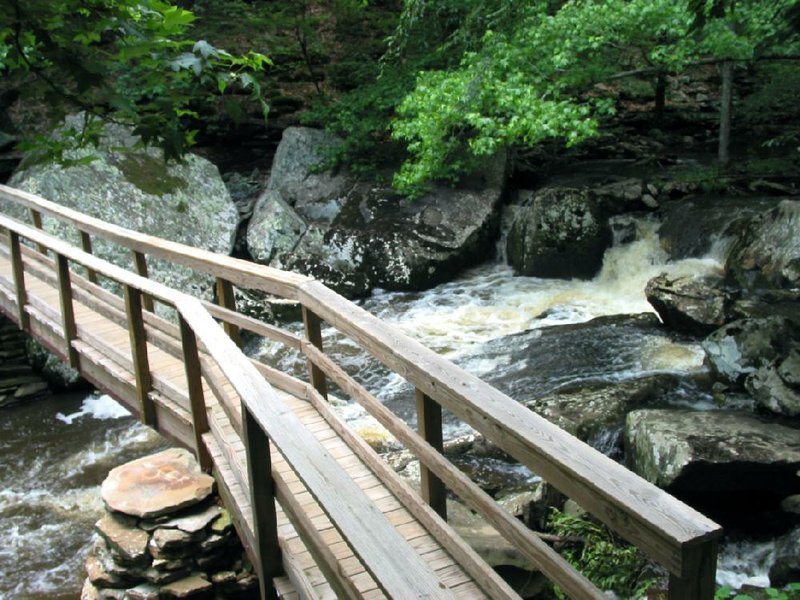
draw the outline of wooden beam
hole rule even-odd
[[[66,345],[66,353],[70,367],[76,370],[80,369],[78,352],[71,343],[77,339],[77,329],[75,321],[73,301],[70,277],[69,262],[68,258],[58,253],[56,257],[57,277],[60,296],[62,323],[63,323],[63,333]]]
[[[15,287],[17,304],[18,324],[21,329],[26,331],[30,331],[30,318],[25,309],[28,302],[25,282],[20,240],[19,234],[11,230],[8,230],[12,267]]]
[[[669,600],[711,600],[714,596],[716,588],[715,584],[718,549],[718,542],[715,538],[701,543],[688,546],[684,549],[684,562],[686,566],[686,573],[681,577],[671,574],[669,579],[668,596]]]
[[[306,337],[310,343],[322,352],[324,352],[322,343],[321,326],[321,319],[304,305],[302,307],[302,315]],[[327,398],[327,385],[324,372],[309,357],[308,362],[309,379],[312,386],[325,398]]]
[[[30,212],[31,218],[33,224],[36,229],[43,230],[43,225],[42,216],[41,212],[33,208],[29,208]],[[47,247],[42,244],[37,244],[38,250],[43,254],[47,255]]]
[[[136,390],[143,422],[154,429],[158,430],[155,407],[150,397],[150,393],[152,389],[152,375],[150,370],[147,347],[146,333],[142,316],[142,295],[139,290],[129,285],[124,285],[124,297],[128,328],[136,382]]]
[[[93,254],[92,248],[92,244],[90,235],[86,232],[80,231],[81,242],[81,246],[84,252],[88,254]],[[97,274],[95,270],[86,268],[87,275],[87,279],[94,284],[98,284]]]
[[[183,351],[188,393],[193,424],[193,431],[195,439],[195,449],[198,462],[202,470],[207,471],[212,467],[211,457],[202,438],[203,434],[210,431],[203,392],[201,366],[195,333],[183,317],[179,315],[179,322]]]
[[[218,276],[216,279],[216,289],[219,306],[234,312],[236,311],[236,305],[234,292],[232,284],[227,280]],[[241,347],[241,340],[239,327],[229,321],[223,321],[223,327],[228,335],[237,346]]]
[[[137,251],[132,251],[133,261],[136,273],[140,276],[149,279],[147,262],[145,254]],[[143,305],[144,309],[150,312],[154,312],[154,305],[153,298],[145,293],[143,299]]]
[[[274,577],[278,576],[282,571],[281,551],[278,538],[277,518],[275,504],[275,484],[273,480],[269,439],[243,402],[242,406],[243,440],[246,450],[249,488],[253,517],[253,529],[258,559],[255,565],[258,571],[260,590],[262,600],[277,598],[272,582]]]
[[[415,395],[418,423],[418,432],[429,445],[439,452],[443,452],[442,413],[441,406],[417,388]],[[420,468],[421,496],[446,522],[447,518],[446,499],[447,492],[444,483],[429,470],[421,461]]]

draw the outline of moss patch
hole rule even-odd
[[[125,154],[112,157],[111,162],[122,171],[126,179],[148,194],[159,196],[172,193],[187,187],[186,181],[179,177],[170,174],[166,164],[157,158],[144,154]]]

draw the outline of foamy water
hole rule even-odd
[[[84,560],[91,544],[93,525],[102,513],[103,507],[99,485],[112,467],[165,446],[158,435],[136,422],[125,409],[107,395],[94,395],[87,397],[57,397],[5,410],[0,426],[0,522],[0,598],[28,600],[77,598],[84,578]]]

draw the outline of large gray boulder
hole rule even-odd
[[[343,174],[333,173],[322,168],[332,149],[341,142],[338,138],[322,130],[304,127],[288,127],[284,131],[274,157],[266,189],[278,191],[290,206],[294,207],[298,214],[311,221],[320,221],[330,223],[337,215],[344,201],[345,193],[353,186],[353,179]]]
[[[777,206],[750,219],[731,249],[726,264],[727,275],[732,282],[749,289],[768,288],[797,288],[800,283],[800,200],[783,200]]]
[[[159,149],[134,147],[139,140],[122,126],[107,125],[100,147],[70,152],[67,158],[76,161],[91,155],[97,158],[90,163],[65,166],[51,163],[37,164],[21,169],[11,178],[9,185],[41,196],[54,202],[116,225],[218,253],[227,254],[231,251],[238,222],[238,213],[216,167],[207,160],[192,154],[187,155],[183,163],[165,163]],[[195,274],[189,269],[151,258],[148,263],[150,277],[165,284],[209,300],[213,293],[213,278]],[[93,239],[93,250],[96,255],[120,266],[131,268],[131,252],[127,249],[100,239]],[[81,239],[77,230],[46,217],[44,223],[46,231],[78,245]],[[3,210],[22,220],[27,219],[27,210],[3,202]]]
[[[276,153],[268,186],[269,192],[259,200],[248,228],[247,239],[250,254],[259,262],[313,276],[349,298],[368,295],[373,287],[396,290],[416,290],[428,288],[450,278],[459,270],[485,260],[491,253],[499,222],[499,207],[505,183],[505,155],[487,162],[484,172],[467,179],[458,189],[438,188],[413,202],[401,197],[390,188],[356,180],[348,175],[319,170],[337,139],[319,130],[292,127],[286,130]]]
[[[612,244],[612,234],[607,215],[591,193],[587,190],[568,188],[549,188],[536,193],[517,213],[507,240],[507,254],[509,262],[517,273],[530,276],[562,278],[591,278],[600,270],[605,250]]]
[[[749,495],[754,496],[770,495],[781,498],[800,491],[800,479],[796,476],[800,465],[800,436],[798,430],[766,420],[748,413],[709,411],[645,409],[631,412],[627,417],[625,430],[627,459],[632,470],[652,483],[678,494],[742,494],[738,499],[730,498],[730,502],[745,503]]]
[[[725,324],[729,307],[734,296],[731,291],[725,288],[720,277],[708,276],[704,277],[684,276],[674,277],[667,274],[662,274],[648,281],[645,292],[648,301],[655,309],[664,324],[671,329],[692,335],[705,336]]]
[[[793,348],[787,355],[767,366],[759,368],[745,380],[745,387],[755,400],[757,405],[765,410],[791,417],[800,417],[800,353],[797,348]]]
[[[800,578],[800,526],[792,530],[780,538],[777,542],[775,548],[775,557],[769,571],[770,585],[776,588],[780,588],[792,582],[797,582]]]

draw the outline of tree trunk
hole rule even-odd
[[[718,154],[718,160],[720,167],[727,168],[730,158],[730,138],[731,126],[733,71],[733,65],[731,61],[727,61],[722,64],[721,69],[722,85],[720,107],[719,141]]]
[[[659,116],[664,112],[666,99],[666,77],[662,72],[657,75],[655,90],[655,111]]]

